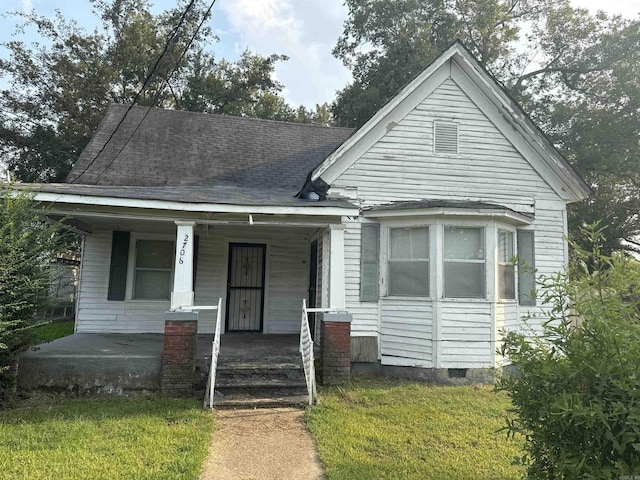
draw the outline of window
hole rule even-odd
[[[498,299],[515,299],[515,268],[513,260],[514,258],[514,236],[512,232],[502,230],[498,230]]]
[[[140,239],[136,241],[133,296],[134,299],[142,299],[165,300],[170,300],[172,270],[174,254],[173,242],[169,241],[155,240],[146,240]]]
[[[449,298],[485,298],[485,261],[484,228],[458,227],[445,227],[444,234],[444,297]]]
[[[434,153],[457,154],[458,150],[459,137],[458,132],[458,124],[453,122],[436,121],[434,124]]]
[[[429,296],[429,230],[427,226],[417,228],[394,228],[389,230],[388,295],[420,296]]]

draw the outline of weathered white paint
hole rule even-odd
[[[92,205],[115,207],[127,207],[139,209],[166,210],[184,212],[233,213],[288,215],[325,216],[358,215],[358,209],[347,207],[325,206],[293,206],[289,207],[281,206],[264,206],[254,205],[248,206],[244,205],[209,203],[190,203],[173,201],[110,197],[44,192],[40,191],[34,193],[34,200],[41,202],[63,204]]]
[[[219,297],[223,298],[223,316],[226,312],[226,280],[228,268],[228,246],[230,242],[267,243],[264,333],[299,333],[301,299],[308,297],[308,267],[310,229],[283,229],[272,227],[235,227],[219,226],[195,231],[200,236],[198,253],[194,305],[216,305]],[[83,270],[83,280],[80,286],[77,321],[77,331],[84,333],[162,333],[164,329],[163,315],[170,307],[170,301],[150,301],[132,300],[130,288],[125,302],[107,301],[108,280],[111,249],[111,230],[96,230],[86,237]],[[214,333],[215,312],[208,310],[200,311],[198,333]],[[154,228],[150,224],[139,227],[155,237],[177,239],[168,226],[162,233],[150,233]],[[132,232],[132,239],[145,234]]]
[[[344,225],[331,225],[329,229],[330,233],[330,265],[329,269],[330,273],[329,288],[329,308],[337,310],[345,310],[345,270],[344,265],[345,261],[344,238]]]
[[[382,108],[361,128],[319,166],[312,174],[313,181],[320,178],[331,185],[391,130],[408,116],[424,98],[430,97],[435,89],[448,78],[454,78],[473,98],[477,108],[490,118],[503,135],[517,148],[520,154],[526,156],[534,167],[554,189],[556,194],[565,200],[572,201],[583,199],[589,194],[588,188],[571,169],[549,142],[497,84],[487,74],[461,45],[456,42]],[[444,105],[442,111],[446,113],[455,113],[451,102]],[[440,120],[457,122],[457,117],[448,116]],[[428,127],[433,133],[433,123]]]
[[[558,185],[551,185],[531,163],[483,110],[449,75],[415,108],[393,122],[378,140],[362,151],[349,168],[336,178],[329,193],[358,192],[357,202],[366,206],[392,202],[425,199],[467,200],[498,204],[519,212],[510,216],[446,211],[440,209],[418,212],[365,213],[366,218],[346,220],[345,242],[346,308],[353,313],[352,335],[379,335],[382,364],[405,365],[442,368],[473,368],[492,367],[502,360],[495,355],[502,329],[521,328],[518,303],[496,300],[496,276],[497,232],[498,228],[514,231],[516,226],[535,230],[536,266],[541,273],[550,274],[563,268],[565,260],[565,201],[557,192]],[[388,226],[429,225],[431,241],[431,294],[429,298],[386,298],[386,263]],[[443,227],[447,225],[482,226],[485,230],[487,296],[484,300],[443,299]],[[360,223],[371,220],[381,222],[381,299],[377,302],[361,303],[359,297]],[[433,154],[433,122],[437,120],[453,120],[459,124],[459,155]],[[540,307],[527,309],[539,313]],[[420,333],[412,336],[416,327]],[[429,337],[423,337],[428,327]]]
[[[381,353],[381,364],[386,365],[432,367],[433,345],[432,302],[423,300],[407,298],[385,298],[380,301],[382,318],[380,335]]]
[[[174,267],[174,275],[173,290],[171,293],[171,309],[181,308],[180,307],[193,305],[193,263],[194,241],[194,230],[195,222],[175,222],[177,227],[176,232],[176,240],[175,245],[176,249]]]

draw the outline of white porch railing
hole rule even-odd
[[[316,402],[317,397],[315,373],[314,348],[314,344],[309,326],[308,313],[309,311],[306,306],[306,300],[303,299],[300,338],[300,348],[308,393],[308,404],[311,405]]]
[[[221,321],[221,306],[222,298],[219,298],[218,305],[214,307],[213,306],[201,307],[197,306],[187,307],[194,310],[217,310],[215,330],[212,346],[211,362],[203,405],[204,410],[205,408],[213,409],[213,403],[218,356],[220,349]]]

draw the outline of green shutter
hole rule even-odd
[[[130,232],[124,231],[113,231],[112,238],[111,260],[109,273],[108,300],[121,301],[125,299],[126,289],[126,281],[128,266],[129,245],[130,239]]]
[[[379,284],[379,250],[380,228],[379,224],[368,223],[362,224],[361,237],[361,258],[360,281],[360,300],[363,302],[373,302],[378,300],[379,294],[378,286]]]
[[[518,230],[517,236],[519,267],[518,277],[519,299],[519,304],[527,306],[532,306],[536,305],[535,282],[535,240],[534,231],[528,230]]]

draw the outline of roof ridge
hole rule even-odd
[[[187,110],[153,107],[134,105],[132,109],[147,109],[154,110],[158,112],[177,113],[188,115],[201,116],[210,116],[219,118],[230,119],[241,121],[247,121],[265,123],[271,123],[303,127],[309,127],[325,129],[342,130],[351,132],[356,129],[350,127],[328,126],[308,123],[294,122],[281,120],[267,119],[255,117],[230,115],[228,114],[202,112]],[[125,109],[130,107],[128,105],[119,103],[110,103],[109,108]]]

